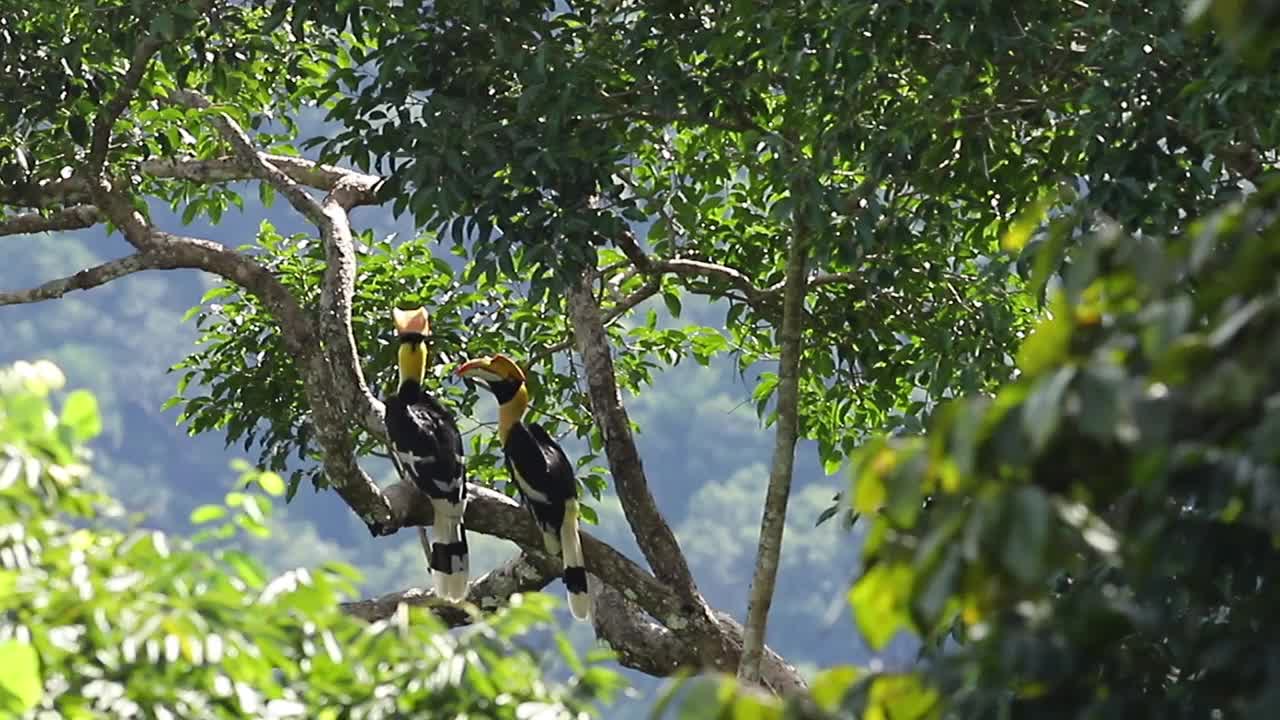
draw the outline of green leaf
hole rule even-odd
[[[1043,193],[1033,203],[1020,213],[1001,239],[1001,246],[1005,251],[1014,252],[1020,251],[1027,243],[1032,234],[1041,223],[1055,196],[1048,193]]]
[[[1048,542],[1052,508],[1047,497],[1040,489],[1033,487],[1022,487],[1017,490],[1010,499],[1006,508],[1008,520],[1008,535],[1003,545],[1002,557],[1004,565],[1016,578],[1025,583],[1038,581],[1045,570],[1045,553]]]
[[[858,627],[873,649],[878,650],[886,646],[897,632],[907,626],[908,618],[906,611],[912,580],[912,570],[905,565],[882,562],[874,566],[859,579],[849,593],[849,599]]]
[[[917,620],[922,621],[926,628],[935,625],[941,617],[949,601],[959,590],[958,584],[961,568],[961,547],[954,543],[945,548],[941,559],[924,580],[913,601],[913,607],[917,614]]]
[[[828,477],[835,474],[840,470],[844,463],[845,458],[838,456],[826,458],[823,464],[824,472]]]
[[[264,471],[257,475],[256,480],[260,487],[268,494],[277,497],[283,495],[286,489],[284,479],[276,473],[268,471]]]
[[[829,712],[837,712],[844,698],[853,686],[863,676],[863,670],[850,665],[831,667],[816,676],[810,685],[810,693],[815,702],[823,709]]]
[[[1075,375],[1075,367],[1061,367],[1051,376],[1040,381],[1025,402],[1022,408],[1023,424],[1031,441],[1033,451],[1038,452],[1044,449],[1049,439],[1058,427],[1063,411],[1063,400],[1065,392]]]
[[[759,381],[752,394],[753,400],[759,402],[765,401],[772,396],[779,382],[779,378],[776,373],[766,372],[761,374]]]
[[[249,556],[242,552],[234,550],[228,550],[223,553],[223,559],[235,572],[241,578],[252,588],[261,589],[265,582],[260,566]]]
[[[680,316],[682,309],[681,301],[677,293],[673,292],[664,292],[662,296],[665,305],[672,316],[677,318]]]
[[[97,400],[91,392],[82,389],[71,392],[67,397],[64,403],[60,420],[60,424],[71,429],[77,441],[84,442],[98,435],[102,429]]]
[[[8,640],[0,644],[0,668],[4,668],[0,675],[0,707],[16,715],[23,715],[35,707],[43,693],[43,683],[41,678],[39,657],[31,645],[15,640]]]
[[[1029,376],[1035,376],[1064,360],[1070,346],[1073,329],[1071,318],[1071,310],[1060,293],[1054,303],[1053,317],[1041,322],[1018,350],[1017,363],[1020,369]]]
[[[939,697],[936,691],[925,685],[921,677],[915,674],[899,674],[877,676],[872,683],[864,717],[892,718],[892,720],[923,720],[935,716],[939,709]]]
[[[223,505],[209,505],[201,506],[192,511],[189,519],[192,524],[197,525],[205,524],[221,518],[225,516],[227,511]]]

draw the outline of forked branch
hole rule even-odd
[[[625,514],[643,554],[658,578],[668,583],[693,607],[701,601],[695,581],[673,532],[660,511],[649,489],[642,462],[631,432],[630,421],[620,399],[608,339],[598,305],[593,294],[594,268],[587,268],[582,278],[569,289],[568,302],[575,340],[584,365],[592,413],[603,437],[609,466]]]

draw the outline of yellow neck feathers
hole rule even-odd
[[[408,382],[414,382],[421,385],[424,379],[426,370],[426,347],[424,342],[406,342],[400,344],[398,352],[398,362],[401,386]]]
[[[529,404],[529,394],[526,386],[522,383],[511,399],[499,406],[498,423],[498,432],[500,440],[505,444],[511,430],[522,418]]]

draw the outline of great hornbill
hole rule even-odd
[[[425,308],[407,311],[395,308],[393,314],[398,343],[399,384],[397,390],[386,402],[386,425],[394,460],[401,473],[429,498],[434,512],[435,541],[430,547],[429,562],[437,595],[456,603],[466,597],[469,569],[468,551],[463,520],[466,498],[466,479],[462,439],[454,417],[423,387],[426,371],[429,324]]]
[[[461,364],[455,372],[460,376],[479,381],[494,395],[499,404],[498,432],[504,451],[506,467],[542,534],[547,551],[563,558],[563,578],[567,591],[569,608],[574,617],[584,621],[589,617],[591,606],[581,542],[578,529],[578,485],[572,466],[562,448],[541,425],[524,422],[522,418],[529,404],[529,395],[523,371],[510,359],[500,354],[470,360]]]

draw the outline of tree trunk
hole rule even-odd
[[[807,260],[809,248],[809,235],[802,223],[798,222],[789,249],[785,276],[783,314],[780,332],[781,347],[775,444],[761,524],[756,565],[750,590],[743,654],[738,669],[738,676],[743,682],[760,683],[761,663],[769,612],[775,587],[793,471],[795,446],[798,432],[797,404],[804,304],[807,287]]]

